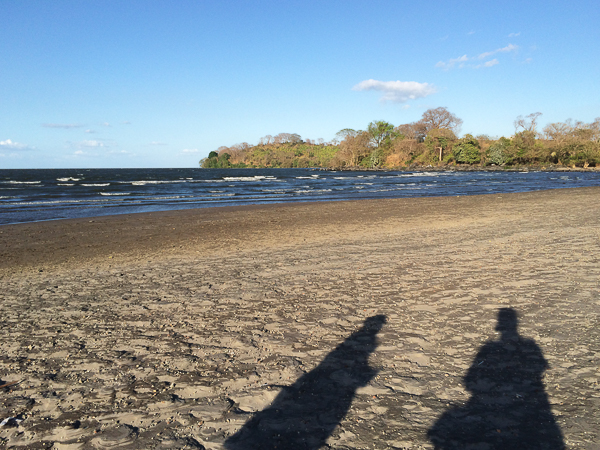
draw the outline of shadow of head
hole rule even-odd
[[[365,330],[376,334],[376,333],[380,331],[383,326],[387,321],[387,317],[384,315],[375,315],[377,316],[372,316],[366,319],[363,326]]]
[[[365,319],[361,327],[325,356],[318,366],[298,379],[290,386],[284,387],[270,405],[250,418],[243,427],[225,442],[224,447],[229,450],[258,449],[262,450],[281,449],[291,449],[300,450],[321,448],[326,445],[326,441],[349,411],[358,388],[366,385],[379,371],[369,365],[369,357],[377,346],[377,335],[387,321],[385,315],[375,315]]]
[[[516,311],[512,308],[501,308],[498,313],[497,322],[495,329],[500,332],[516,332],[518,324],[518,315]]]

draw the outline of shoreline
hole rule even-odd
[[[337,168],[315,167],[301,168],[304,169],[322,171],[389,171],[412,172],[426,172],[432,169],[450,171],[521,171],[525,170],[554,172],[559,171],[589,172],[600,171],[600,166],[578,167],[567,166],[556,164],[500,166],[492,165],[486,166],[462,164],[464,165],[430,165],[426,166],[420,165],[413,165],[389,168],[372,168],[357,166],[352,167],[348,166]],[[11,169],[0,169],[0,171],[56,170],[67,170],[71,171],[84,170],[132,170],[129,168],[32,168],[27,169],[19,168]],[[280,169],[285,170],[294,168],[278,167],[247,167],[243,168],[227,167],[219,170],[247,170]],[[209,170],[201,167],[168,167],[159,169],[174,170],[190,169]],[[134,169],[141,170],[153,170],[157,168],[140,167]]]
[[[365,171],[386,172],[390,171],[409,172],[451,171],[462,172],[521,172],[525,171],[540,172],[596,172],[600,171],[600,166],[580,167],[572,167],[552,164],[546,165],[526,165],[504,166],[497,166],[493,165],[489,166],[465,165],[445,165],[433,166],[411,165],[406,167],[394,168],[365,168],[361,167],[341,168],[335,168],[331,169],[325,168],[315,168],[315,170],[334,171]]]
[[[4,181],[5,185],[13,183],[16,187],[9,187],[12,196],[4,197],[0,215],[2,226],[72,218],[83,218],[144,212],[218,207],[235,205],[304,203],[318,201],[349,201],[360,198],[369,199],[420,196],[466,195],[522,191],[541,189],[564,188],[599,185],[598,171],[565,172],[561,171],[497,170],[472,170],[468,168],[455,169],[439,166],[413,171],[361,171],[323,172],[316,169],[256,169],[229,172],[225,170],[180,169],[148,171],[141,169],[116,173],[101,171],[59,173],[54,170],[9,175],[10,181]],[[65,185],[61,180],[76,180]],[[373,178],[370,182],[364,181],[364,177]]]
[[[137,259],[159,253],[176,254],[179,248],[192,247],[197,252],[216,251],[235,251],[248,246],[244,239],[244,234],[253,236],[254,246],[258,241],[265,242],[271,236],[270,228],[287,229],[285,245],[298,244],[301,239],[316,239],[310,233],[318,220],[322,227],[339,227],[340,233],[357,231],[363,224],[385,220],[397,220],[404,216],[414,216],[426,221],[447,220],[453,202],[470,209],[471,219],[491,207],[503,205],[512,198],[526,200],[530,206],[535,197],[563,197],[573,192],[587,192],[600,191],[599,187],[566,188],[505,194],[487,194],[453,197],[431,197],[288,203],[215,207],[135,213],[1,225],[0,230],[0,271],[42,269],[46,266],[61,266],[82,262],[105,261],[119,255]],[[297,230],[305,230],[303,234],[298,234]]]
[[[494,433],[473,438],[501,447],[495,440],[533,429],[514,424],[493,405],[509,404],[519,417],[545,418],[557,424],[553,442],[562,441],[569,448],[593,448],[600,440],[600,256],[599,249],[600,186],[509,194],[253,206],[149,213],[0,226],[0,322],[0,386],[4,384],[0,419],[11,418],[0,430],[0,446],[15,448],[191,448],[219,450],[236,448],[236,436],[265,448],[287,447],[281,430],[295,430],[293,438],[334,449],[431,447],[429,435],[443,440],[443,424],[462,430],[471,411],[488,421]],[[521,394],[529,386],[505,379],[498,390],[484,378],[473,384],[465,376],[481,363],[477,356],[491,342],[499,342],[495,327],[500,309],[515,311],[525,349],[538,349],[537,369],[506,354],[501,364],[528,368],[538,378],[535,397]]]

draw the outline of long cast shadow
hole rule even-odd
[[[516,310],[502,307],[499,311],[496,329],[501,333],[500,339],[486,343],[479,351],[464,379],[466,387],[473,395],[463,407],[456,407],[446,411],[428,432],[429,438],[437,450],[464,449],[547,449],[556,450],[565,448],[561,432],[552,414],[542,380],[543,374],[548,365],[540,349],[534,341],[520,336],[517,329],[518,321]]]
[[[322,446],[348,412],[357,389],[365,385],[377,374],[377,370],[369,366],[368,358],[377,346],[376,336],[386,321],[385,315],[377,315],[366,319],[362,327],[350,336],[326,357],[315,369],[299,378],[293,385],[283,389],[270,406],[253,416],[242,428],[225,442],[225,448],[232,450],[261,449],[317,449]]]

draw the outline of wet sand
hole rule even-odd
[[[600,444],[600,188],[582,188],[518,194],[218,208],[0,226],[0,383],[21,382],[0,389],[0,420],[11,418],[0,429],[0,448],[196,448],[219,449],[268,448],[401,449],[438,448],[494,448],[528,436],[526,429],[536,429],[537,448],[597,448]],[[518,338],[495,332],[500,308],[518,314]],[[524,366],[517,380],[496,375]],[[494,358],[485,356],[488,348],[498,349]],[[470,425],[483,417],[481,426]]]

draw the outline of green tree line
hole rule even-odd
[[[472,165],[487,166],[546,165],[550,164],[583,168],[600,166],[600,117],[589,123],[570,120],[550,124],[539,130],[538,122],[541,112],[518,117],[514,122],[515,132],[511,137],[492,138],[485,135],[457,137],[463,121],[444,107],[426,110],[419,121],[395,126],[387,121],[372,121],[364,130],[344,129],[339,131],[332,142],[303,140],[299,134],[281,133],[275,136],[266,135],[254,147],[246,142],[229,147],[221,147],[199,162],[202,168],[296,168],[314,167],[343,169],[362,168],[405,168],[411,166],[445,166]]]

